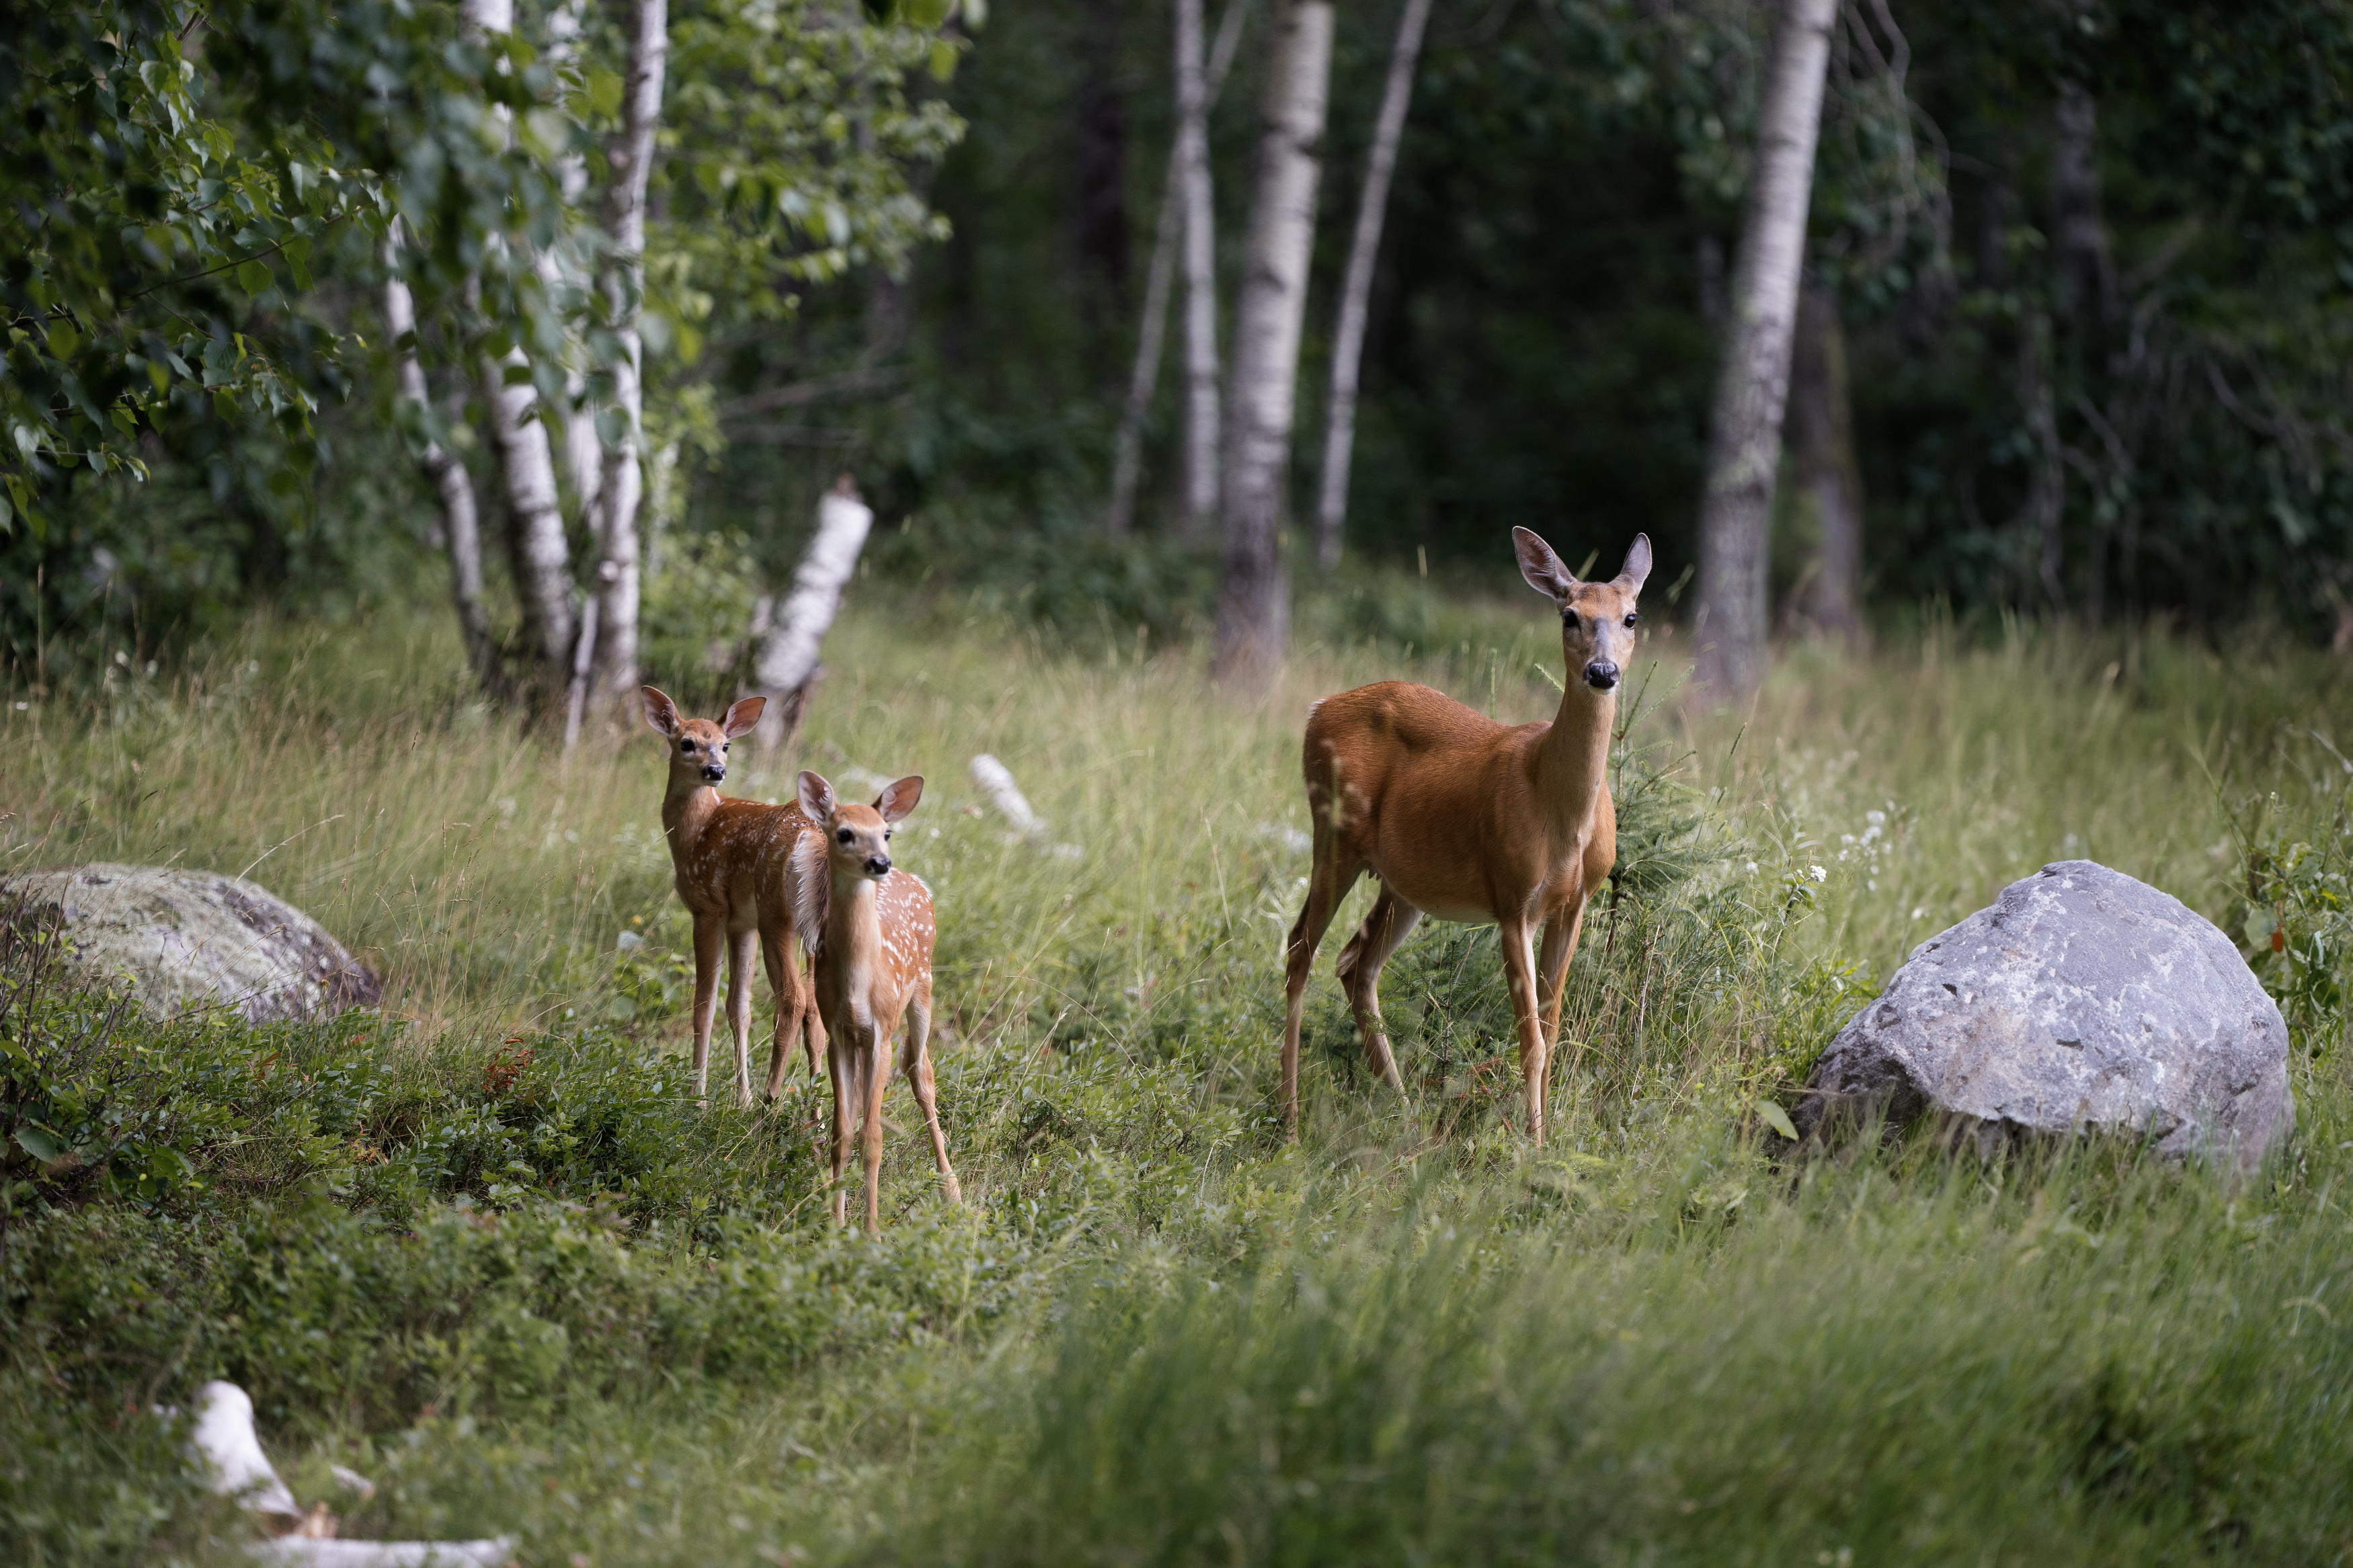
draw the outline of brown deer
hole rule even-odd
[[[798,1033],[814,1076],[821,1030],[811,989],[795,967],[791,947],[797,932],[805,950],[815,952],[824,873],[824,849],[797,802],[777,805],[721,796],[716,786],[725,779],[729,742],[756,725],[766,700],[754,696],[737,701],[721,721],[681,718],[669,696],[648,685],[641,692],[648,724],[671,742],[662,820],[673,861],[677,891],[692,918],[696,973],[691,1068],[698,1100],[705,1094],[716,983],[723,945],[729,966],[729,1022],[733,1039],[737,1094],[742,1103],[751,1103],[750,1060],[751,967],[755,944],[764,959],[776,1005],[775,1034],[765,1094],[772,1102],[780,1091],[789,1045]]]
[[[962,1198],[936,1110],[934,1073],[928,1054],[935,921],[930,890],[919,878],[892,867],[888,847],[892,826],[916,807],[924,781],[917,775],[887,785],[871,806],[841,802],[823,777],[805,771],[798,780],[799,807],[821,832],[828,870],[815,965],[815,990],[826,1027],[835,1112],[829,1163],[835,1224],[846,1223],[846,1191],[839,1186],[854,1137],[862,1142],[866,1228],[878,1230],[883,1100],[891,1071],[886,1051],[904,1016],[906,1029],[900,1064],[923,1112],[945,1198],[954,1205]]]
[[[1296,1135],[1298,1058],[1303,994],[1317,948],[1344,895],[1368,868],[1382,890],[1335,965],[1374,1067],[1392,1087],[1404,1088],[1378,1012],[1379,971],[1422,917],[1496,924],[1519,1037],[1528,1136],[1542,1142],[1549,1048],[1557,1033],[1563,984],[1588,899],[1615,864],[1615,816],[1606,776],[1620,680],[1635,642],[1636,598],[1652,563],[1648,536],[1638,534],[1619,575],[1608,583],[1579,583],[1535,532],[1513,530],[1524,577],[1559,607],[1567,679],[1555,721],[1506,727],[1423,685],[1391,681],[1363,687],[1314,703],[1305,731],[1303,766],[1313,822],[1314,863],[1307,899],[1289,938],[1282,1086],[1286,1127]],[[1537,925],[1543,928],[1540,953],[1531,944]]]

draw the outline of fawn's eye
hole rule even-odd
[[[893,829],[886,828],[883,837],[887,842],[893,835]]]
[[[691,753],[693,749],[693,742],[690,740],[681,740],[681,752]]]
[[[1624,618],[1623,625],[1629,628],[1636,627],[1641,618],[1639,614],[1630,612]]]
[[[1577,618],[1575,611],[1564,610],[1562,614],[1564,631],[1574,631],[1577,626]]]
[[[723,753],[729,752],[732,748],[730,744],[726,743],[723,743],[721,750]],[[1629,624],[1631,625],[1631,617],[1630,617]]]
[[[852,831],[845,828],[838,833],[838,841],[846,846],[853,842],[854,835]]]

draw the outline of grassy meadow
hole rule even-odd
[[[643,728],[593,728],[571,756],[475,702],[444,619],[391,610],[338,627],[263,622],[175,670],[119,661],[102,684],[0,706],[0,868],[110,859],[246,874],[322,921],[386,978],[385,1007],[316,1026],[139,1023],[105,999],[42,989],[22,942],[0,963],[0,1115],[68,1138],[73,1156],[0,1166],[0,1560],[21,1564],[233,1560],[243,1522],[176,1474],[166,1405],[216,1374],[244,1384],[297,1493],[338,1506],[348,1535],[516,1534],[523,1564],[944,1563],[2333,1563],[2353,1553],[2353,1320],[2343,1181],[2353,1170],[2345,1006],[2353,671],[2296,647],[1933,624],[1864,656],[1795,647],[1741,710],[1690,710],[1672,635],[1650,641],[1622,707],[1620,875],[1574,963],[1546,1148],[1514,1132],[1515,1059],[1492,929],[1426,925],[1388,968],[1383,997],[1410,1092],[1402,1102],[1366,1072],[1330,966],[1368,890],[1343,909],[1311,991],[1299,1141],[1280,1133],[1281,947],[1308,870],[1297,732],[1315,695],[1407,675],[1510,721],[1550,716],[1560,655],[1552,618],[1533,597],[1460,604],[1402,583],[1305,605],[1295,657],[1262,701],[1216,691],[1197,652],[1109,635],[1055,644],[955,603],[854,603],[827,645],[830,670],[790,758],[738,752],[728,793],[782,799],[798,765],[860,793],[909,771],[930,782],[895,850],[936,894],[939,1097],[966,1203],[942,1205],[911,1096],[894,1092],[879,1241],[829,1230],[814,1147],[827,1094],[801,1078],[775,1110],[692,1103],[684,1071],[691,962],[658,820],[664,752]],[[1957,1161],[1923,1140],[1795,1154],[1767,1128],[1817,1053],[1914,947],[2048,860],[2091,857],[2176,893],[2239,938],[2291,1021],[2298,1131],[2260,1181],[2238,1186],[2102,1144]],[[1007,763],[1049,829],[1014,836],[965,771],[983,751]],[[373,1500],[337,1498],[330,1461],[375,1478]],[[731,694],[710,679],[673,696],[709,715]]]

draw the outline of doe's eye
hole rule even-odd
[[[883,836],[886,841],[892,837],[894,830],[887,827]]]
[[[681,741],[681,752],[691,753],[693,749],[693,742],[690,741]]]
[[[1624,618],[1623,625],[1629,628],[1636,627],[1641,618],[1638,613],[1630,612]]]
[[[1577,629],[1578,624],[1577,614],[1573,611],[1564,610],[1562,614],[1563,626],[1565,630],[1572,631]]]
[[[732,748],[730,744],[723,742],[721,748],[723,753],[729,752]],[[1630,616],[1629,624],[1631,624]]]
[[[852,831],[845,828],[838,833],[838,841],[845,846],[850,844],[853,840],[854,836]]]

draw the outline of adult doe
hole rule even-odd
[[[1615,858],[1615,816],[1606,774],[1620,681],[1634,644],[1637,597],[1652,563],[1648,537],[1638,533],[1620,574],[1609,583],[1579,583],[1535,532],[1514,529],[1518,562],[1526,581],[1557,605],[1567,679],[1555,721],[1506,727],[1423,685],[1385,681],[1322,700],[1310,710],[1302,761],[1313,823],[1314,864],[1306,901],[1289,936],[1282,1077],[1286,1126],[1296,1133],[1299,1045],[1303,994],[1316,950],[1343,897],[1366,869],[1380,880],[1380,894],[1336,964],[1373,1066],[1392,1087],[1403,1087],[1380,1016],[1377,983],[1383,965],[1422,917],[1496,924],[1517,1027],[1528,1136],[1543,1142],[1549,1048],[1557,1033],[1563,984],[1589,893],[1609,875]],[[1531,945],[1541,924],[1541,952]]]
[[[752,954],[756,944],[765,962],[776,1007],[774,1043],[765,1094],[772,1102],[780,1091],[789,1044],[799,1034],[813,1076],[821,1034],[812,990],[794,965],[791,946],[797,933],[805,951],[815,952],[824,870],[824,848],[797,801],[776,805],[721,796],[716,786],[725,779],[729,742],[756,725],[766,700],[754,696],[737,701],[721,721],[681,718],[670,697],[649,685],[641,690],[648,724],[671,742],[661,820],[673,860],[676,889],[692,918],[695,963],[692,1069],[697,1098],[704,1096],[718,970],[723,945],[729,966],[729,1025],[733,1033],[738,1099],[750,1104],[750,997]]]
[[[829,1163],[835,1223],[845,1223],[846,1191],[839,1186],[854,1137],[862,1142],[866,1229],[878,1230],[883,1100],[890,1075],[887,1049],[904,1016],[906,1029],[901,1062],[925,1119],[940,1178],[948,1202],[961,1203],[960,1190],[937,1114],[934,1076],[928,1055],[935,922],[929,888],[912,873],[893,869],[888,846],[892,826],[916,807],[924,781],[918,775],[902,778],[886,787],[871,806],[841,802],[823,777],[805,771],[797,781],[800,808],[818,828],[827,859],[826,889],[815,965],[815,987],[826,1030],[835,1113]]]

